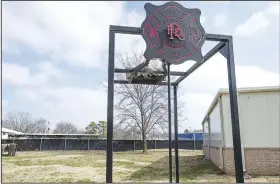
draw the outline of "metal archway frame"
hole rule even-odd
[[[232,127],[233,145],[234,153],[235,167],[236,183],[244,183],[242,159],[241,145],[240,132],[239,119],[237,95],[235,69],[232,36],[216,34],[205,34],[205,39],[208,41],[218,41],[220,42],[206,54],[203,61],[195,64],[186,72],[176,72],[168,70],[168,79],[170,75],[181,76],[176,81],[170,84],[170,80],[167,82],[161,82],[156,85],[168,85],[169,87],[168,93],[170,94],[170,85],[172,85],[174,89],[174,116],[175,150],[176,181],[176,183],[179,183],[179,169],[178,146],[178,133],[177,102],[177,88],[180,82],[181,82],[214,55],[219,52],[227,59],[228,78],[230,99],[231,117]],[[129,81],[123,80],[114,80],[114,73],[130,73],[132,69],[116,69],[114,60],[115,50],[115,33],[124,34],[141,35],[143,31],[141,28],[135,27],[118,26],[110,25],[109,32],[109,50],[108,73],[107,120],[107,140],[106,163],[106,183],[112,183],[113,171],[113,123],[114,91],[114,84],[129,84]],[[169,182],[172,183],[172,162],[170,152],[169,155],[169,168],[170,178]],[[140,69],[144,67],[143,65],[134,68]],[[169,140],[171,140],[171,132],[169,132]],[[169,98],[169,111],[170,109],[170,96]],[[169,118],[169,125],[171,125],[171,119]],[[160,73],[164,74],[164,72],[156,72]],[[169,117],[171,117],[170,112]],[[169,148],[169,150],[173,148]],[[148,84],[142,83],[148,85]]]

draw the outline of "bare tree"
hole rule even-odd
[[[48,127],[46,119],[40,118],[34,120],[31,114],[27,112],[11,112],[6,115],[4,120],[3,123],[3,127],[10,128],[10,129],[24,133],[45,133]]]
[[[114,126],[114,139],[127,140],[141,140],[142,135],[141,132],[138,127],[134,126],[133,127],[129,127],[123,126],[124,125],[119,123]]]
[[[53,133],[60,134],[73,134],[80,133],[77,127],[73,124],[69,122],[64,122],[62,121],[57,123],[55,128],[53,132]]]
[[[41,133],[49,133],[49,123],[46,119],[42,118],[37,118],[39,119],[35,119],[34,122],[37,126],[38,127],[36,131],[36,132]]]
[[[115,104],[116,112],[116,118],[121,126],[125,129],[131,134],[131,130],[137,129],[141,133],[143,145],[143,153],[147,153],[147,135],[152,132],[166,132],[168,125],[168,99],[167,86],[155,85],[146,85],[126,84],[122,84],[115,87],[115,91],[116,97],[120,100]],[[126,54],[119,54],[118,59],[123,68],[133,68],[143,62],[144,62],[144,58],[142,53],[138,55],[135,51],[132,57],[130,57]],[[159,62],[154,62],[152,66],[154,70],[158,70],[161,63]],[[115,77],[120,80],[124,80],[127,78],[123,74],[119,74]],[[179,103],[178,107],[181,108],[183,105]],[[181,113],[178,109],[178,115],[181,116]]]

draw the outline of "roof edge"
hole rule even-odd
[[[264,92],[275,92],[279,91],[280,93],[280,86],[265,86],[263,87],[253,87],[241,88],[237,88],[237,93],[241,94],[242,93],[250,93],[255,92],[253,93]],[[225,88],[221,88],[215,96],[207,112],[202,121],[202,125],[204,125],[205,122],[210,113],[212,112],[215,106],[218,101],[219,97],[223,95],[224,94],[229,94],[229,89]]]
[[[280,91],[280,86],[266,86],[262,87],[255,87],[239,88],[237,89],[238,93],[243,93],[258,92],[271,92]],[[227,88],[221,88],[218,92],[222,94],[227,94],[229,93],[229,89]]]

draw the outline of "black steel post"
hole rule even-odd
[[[228,55],[227,60],[228,76],[229,88],[230,98],[231,116],[232,126],[233,146],[234,151],[235,167],[236,183],[244,183],[243,168],[242,160],[241,141],[240,135],[239,116],[238,109],[237,90],[236,85],[235,66],[234,62],[233,43],[232,38],[228,40]]]
[[[178,122],[177,105],[177,90],[178,86],[176,85],[175,84],[173,88],[174,90],[174,125],[175,141],[175,159],[176,175],[176,183],[179,183],[179,163],[178,146]]]
[[[169,183],[172,183],[172,142],[171,135],[172,137],[171,130],[171,125],[172,127],[171,122],[171,86],[170,82],[171,84],[170,77],[170,65],[171,64],[167,63],[167,68],[168,84],[168,121],[169,137]]]
[[[108,87],[107,108],[107,140],[106,161],[106,183],[112,183],[113,171],[112,166],[113,168],[112,162],[113,164],[113,116],[114,96],[114,60],[115,40],[115,31],[111,30],[111,26],[110,25],[109,38],[109,49],[108,70]]]

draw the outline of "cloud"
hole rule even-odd
[[[221,27],[226,23],[228,16],[227,18],[227,14],[221,13],[217,14],[216,13],[214,20],[214,26],[217,27]]]
[[[38,100],[40,96],[37,91],[36,91],[31,88],[30,89],[26,88],[21,88],[16,91],[16,95],[22,98],[32,100]]]
[[[209,60],[188,77],[181,84],[186,87],[190,92],[207,92],[211,94],[215,94],[220,88],[228,88],[227,64],[226,59],[220,54],[218,53]],[[236,73],[237,87],[247,87],[268,86],[279,85],[279,73],[270,72],[260,68],[256,66],[250,66],[236,65],[235,69]]]
[[[3,79],[4,83],[15,86],[19,87],[32,86],[39,86],[46,85],[52,77],[56,79],[64,77],[63,76],[64,72],[60,69],[55,66],[51,63],[46,61],[42,62],[38,62],[37,69],[36,67],[36,72],[31,72],[29,67],[16,64],[6,63],[8,62],[3,62],[2,67],[3,65]]]
[[[47,118],[50,122],[54,123],[58,120],[68,121],[73,123],[77,125],[78,127],[83,128],[88,125],[89,122],[92,121],[106,120],[106,111],[107,107],[106,92],[101,88],[89,88],[67,87],[53,88],[49,86],[47,87],[28,89],[21,89],[16,91],[17,97],[24,101],[21,102],[29,102],[28,110],[36,109],[40,109],[40,116]]]
[[[55,66],[50,62],[49,61],[45,61],[43,62],[39,62],[38,65],[38,70],[39,72],[43,72],[44,73],[50,77],[60,78],[63,77],[64,72],[60,69]]]
[[[279,31],[279,2],[270,2],[268,7],[262,11],[258,12],[254,12],[252,16],[247,20],[243,23],[238,25],[234,31],[234,35],[239,36],[244,36],[251,37],[259,35],[265,32],[266,30],[270,25],[277,26]]]
[[[280,4],[279,2],[270,2],[269,7],[266,11],[266,13],[274,15],[279,16]]]
[[[3,74],[2,75],[4,84],[5,83],[7,83],[16,86],[31,86],[42,85],[46,83],[47,81],[47,76],[44,74],[43,73],[39,73],[31,74],[29,68],[22,66],[14,64],[7,63],[3,62],[2,65],[3,68],[2,69]]]
[[[213,95],[203,92],[199,93],[195,93],[187,92],[185,94],[181,96],[180,101],[184,103],[184,112],[187,119],[186,121],[182,122],[180,122],[180,125],[186,128],[192,127],[190,128],[194,129],[201,129],[201,123],[202,119],[205,115],[207,110],[208,110],[209,106],[211,103],[213,99]]]
[[[8,105],[8,101],[6,100],[2,100],[2,107],[7,106]]]
[[[131,54],[133,50],[140,52],[144,52],[146,46],[144,41],[141,35],[136,35],[120,34],[116,34],[115,41],[115,53],[123,53],[125,52]],[[142,25],[141,24],[145,18],[145,16],[140,14],[133,10],[134,11],[129,12],[126,18],[126,19],[123,20],[120,25],[125,26],[139,27]],[[117,65],[115,66],[118,66],[118,62]]]
[[[108,48],[108,37],[109,25],[121,24],[122,20],[129,15],[125,13],[125,2],[87,2],[83,3],[77,2],[72,2],[68,3],[62,2],[22,2],[18,3],[6,2],[3,5],[3,47],[7,49],[11,44],[20,43],[25,46],[27,46],[38,53],[48,55],[54,60],[61,60],[66,63],[76,66],[89,67],[98,67],[103,64],[101,59],[105,52]],[[133,24],[133,18],[129,18],[129,24]]]
[[[202,26],[205,26],[206,21],[206,17],[205,16],[201,16],[200,19],[200,23],[201,21]]]
[[[180,96],[180,101],[184,102],[185,106],[184,111],[188,119],[188,120],[182,123],[183,127],[201,128],[201,122],[209,107],[211,103],[219,89],[224,88],[228,88],[227,64],[225,59],[222,55],[218,53],[209,60],[183,81],[180,85],[179,92],[184,95]],[[256,66],[250,66],[236,65],[235,69],[236,71],[237,88],[248,87],[273,86],[279,86],[279,81],[280,77],[279,73],[270,72],[260,68]],[[189,66],[193,63],[190,63]]]
[[[252,16],[245,22],[244,23],[237,26],[234,34],[237,36],[255,36],[259,34],[259,33],[263,31],[268,27],[270,23],[268,18],[266,16],[264,12],[254,12]]]

